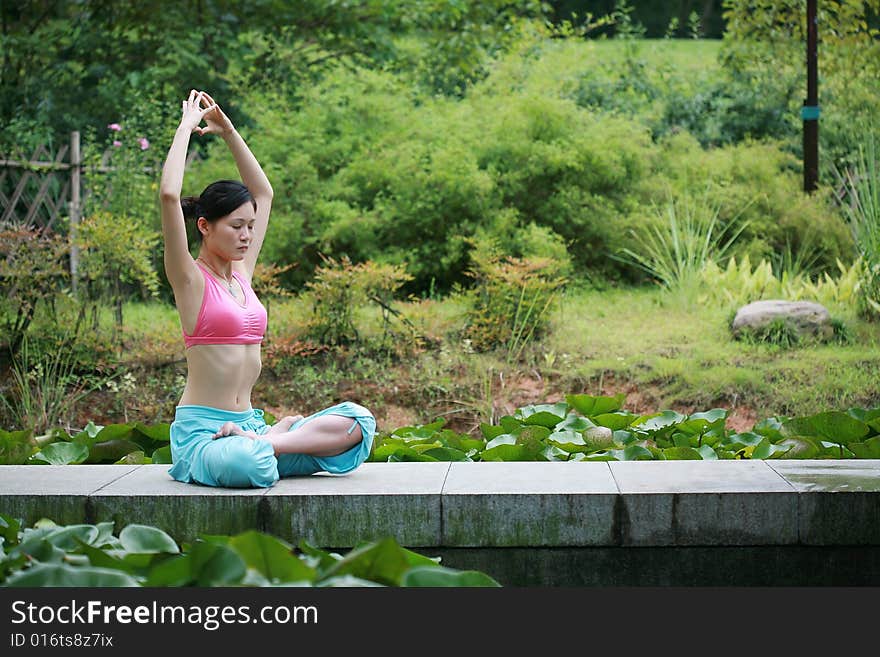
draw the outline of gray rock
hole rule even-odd
[[[744,331],[759,331],[765,328],[775,319],[782,318],[799,334],[804,337],[813,336],[825,339],[832,337],[834,332],[829,312],[824,306],[816,302],[804,301],[762,300],[751,303],[739,308],[731,325],[731,329],[735,337],[739,337]]]

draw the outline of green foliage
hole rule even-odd
[[[751,344],[767,344],[786,349],[800,345],[803,339],[797,328],[788,319],[781,317],[774,318],[763,327],[742,329],[737,337]]]
[[[0,454],[0,464],[37,464],[46,463],[58,465],[82,463],[94,464],[133,463],[171,463],[170,444],[170,425],[166,423],[151,425],[135,422],[102,426],[90,422],[81,430],[75,430],[71,433],[58,427],[57,413],[53,416],[40,415],[41,422],[23,423],[27,430],[14,432],[3,432],[0,437],[6,446],[6,455]],[[78,399],[75,393],[55,404],[63,411]],[[53,389],[41,392],[44,396]],[[84,396],[79,390],[79,397]],[[41,431],[45,433],[34,436]]]
[[[820,73],[819,98],[822,110],[820,121],[820,150],[826,154],[821,163],[821,169],[830,175],[830,164],[839,165],[851,157],[880,110],[880,99],[876,92],[876,81],[880,75],[880,32],[866,20],[872,13],[876,16],[880,10],[878,0],[840,0],[818,4],[819,69]],[[726,26],[722,63],[733,76],[766,91],[769,99],[784,99],[789,130],[776,135],[787,139],[793,152],[800,152],[801,122],[799,112],[804,93],[804,45],[806,41],[806,15],[804,3],[799,0],[752,0],[745,2],[724,0]]]
[[[259,260],[255,267],[251,284],[254,291],[261,300],[268,312],[272,300],[281,299],[292,296],[292,292],[283,285],[282,277],[285,272],[296,267],[296,262],[281,266],[271,263],[267,264]]]
[[[642,269],[669,291],[691,295],[695,292],[698,285],[701,271],[710,264],[723,260],[729,253],[734,242],[746,227],[741,225],[729,235],[725,235],[729,226],[719,226],[720,207],[711,198],[708,189],[701,197],[689,199],[669,199],[662,212],[657,210],[663,224],[652,226],[642,233],[633,232],[635,250],[628,248],[621,249],[622,256]]]
[[[793,137],[794,131],[788,109],[798,89],[796,85],[801,79],[792,77],[786,80],[787,85],[781,84],[778,78],[749,77],[735,70],[727,79],[700,73],[697,83],[678,82],[685,93],[670,93],[663,98],[664,110],[654,128],[656,134],[663,135],[685,130],[698,139],[702,146],[713,146],[738,143],[750,139],[760,140]]]
[[[51,351],[32,353],[28,338],[25,337],[12,363],[10,386],[0,399],[13,427],[38,433],[48,431],[66,419],[74,405],[101,384],[92,377],[81,377],[76,374],[77,361],[70,347],[70,340],[64,340]]]
[[[868,135],[865,147],[859,146],[859,156],[853,169],[846,168],[842,174],[835,168],[835,173],[842,190],[841,203],[861,259],[864,265],[858,289],[859,313],[874,320],[880,318],[880,170],[873,135]]]
[[[411,278],[402,267],[366,262],[355,265],[345,256],[338,262],[331,258],[325,258],[325,266],[318,269],[314,279],[307,284],[307,294],[311,301],[313,313],[306,330],[307,336],[325,345],[345,345],[359,340],[359,333],[355,325],[355,312],[369,301],[380,304],[384,312],[388,311],[395,292]],[[384,327],[388,329],[391,317],[384,313]]]
[[[418,15],[410,19],[416,38],[399,44],[394,66],[408,72],[429,94],[442,94],[450,96],[463,96],[471,85],[485,77],[495,57],[509,47],[515,41],[522,23],[533,18],[540,18],[546,10],[546,6],[533,0],[493,0],[463,3],[429,0],[412,4],[418,5]]]
[[[492,253],[481,253],[476,249],[472,275],[477,282],[469,293],[469,306],[464,334],[474,348],[480,351],[504,347],[508,364],[519,360],[526,346],[542,338],[547,329],[554,304],[566,280],[559,276],[560,262],[547,258],[522,258],[502,257]]]
[[[670,410],[640,415],[626,411],[623,407],[625,395],[593,396],[583,394],[566,396],[566,402],[523,406],[494,424],[480,424],[481,440],[445,429],[443,420],[424,425],[402,427],[389,434],[378,434],[370,461],[607,461],[636,460],[812,458],[874,458],[880,437],[880,408],[868,410],[857,408],[798,417],[771,417],[756,423],[750,432],[737,432],[726,428],[727,409],[718,408],[686,415]]]
[[[676,99],[691,98],[720,71],[701,41],[689,53],[677,42],[658,52],[657,45],[633,44],[654,57],[625,54],[611,48],[618,43],[553,41],[537,30],[523,30],[487,77],[472,85],[461,100],[428,96],[397,72],[353,67],[328,70],[318,84],[299,90],[301,101],[292,106],[275,92],[251,91],[248,106],[260,119],[259,129],[244,129],[249,143],[262,160],[277,192],[263,258],[278,265],[298,264],[280,279],[292,288],[305,284],[321,264],[320,253],[406,266],[413,279],[404,286],[407,293],[445,293],[466,283],[472,239],[492,236],[504,242],[510,256],[523,257],[532,226],[564,244],[576,275],[632,281],[638,272],[611,256],[628,244],[629,229],[649,225],[652,205],[663,203],[669,196],[689,197],[711,185],[721,226],[728,226],[747,205],[736,225],[747,224],[735,249],[758,260],[790,248],[795,255],[808,248],[815,252],[815,271],[834,270],[836,259],[848,259],[851,239],[828,190],[809,196],[802,194],[798,160],[784,150],[784,142],[741,141],[751,130],[705,141],[723,146],[707,150],[678,124],[660,119]],[[196,163],[187,182],[194,194],[213,179],[236,175],[221,142],[209,142],[207,161]],[[746,119],[755,115],[753,100],[779,106],[761,89],[731,114]],[[601,97],[590,101],[590,84]],[[698,111],[709,121],[718,113]]]
[[[84,219],[80,225],[77,242],[81,249],[81,265],[78,271],[84,285],[87,300],[94,302],[102,301],[111,303],[115,307],[117,329],[121,329],[123,324],[122,307],[133,291],[154,297],[158,295],[159,281],[153,266],[153,258],[161,236],[129,215],[116,215],[106,212],[99,212]]]
[[[60,526],[45,518],[26,528],[20,519],[0,513],[0,586],[13,587],[75,586],[86,587],[147,586],[151,587],[286,586],[368,586],[499,587],[498,581],[479,571],[461,571],[439,565],[440,558],[430,558],[401,546],[391,537],[363,543],[344,554],[322,550],[301,540],[296,547],[280,538],[252,530],[235,535],[202,535],[193,543],[180,546],[162,529],[150,525],[128,524],[115,536],[113,522]]]
[[[309,0],[303,2],[207,3],[189,0],[171,4],[154,0],[109,8],[103,0],[65,0],[44,6],[34,0],[4,6],[0,47],[6,58],[0,77],[0,152],[13,145],[44,143],[46,135],[65,144],[70,130],[102,130],[105,125],[123,118],[145,98],[162,100],[166,117],[178,115],[179,101],[191,88],[206,88],[227,107],[248,113],[241,125],[249,124],[258,114],[249,110],[250,93],[256,89],[276,89],[289,101],[298,102],[300,90],[319,79],[330,68],[355,62],[380,67],[403,58],[396,37],[416,33],[426,42],[426,56],[411,63],[433,90],[454,91],[482,74],[490,56],[503,46],[519,17],[540,16],[543,6],[534,0],[495,0],[491,2],[463,3],[451,0],[332,2]]]
[[[13,356],[17,353],[40,304],[52,303],[54,296],[60,292],[67,281],[66,258],[69,248],[66,240],[51,231],[20,227],[11,227],[0,231],[0,289],[3,295],[0,311],[5,344]]]
[[[806,271],[788,270],[777,277],[769,260],[761,260],[753,269],[748,254],[738,261],[736,257],[731,257],[724,268],[710,261],[699,273],[702,286],[697,299],[700,304],[706,304],[738,307],[762,299],[810,300],[818,302],[827,307],[855,308],[863,269],[861,261],[857,260],[848,268],[838,260],[839,275],[835,278],[827,272],[813,280]]]
[[[745,225],[732,252],[741,256],[749,253],[753,262],[788,252],[792,254],[790,259],[812,260],[811,273],[836,270],[836,260],[850,261],[852,251],[852,238],[828,188],[809,195],[803,193],[801,180],[794,170],[798,163],[774,144],[750,142],[724,148],[702,150],[690,136],[682,134],[662,140],[664,147],[656,165],[665,175],[648,181],[651,196],[663,194],[671,187],[677,195],[689,195],[696,189],[711,189],[711,203],[720,209],[720,224],[726,226],[738,215],[738,224]],[[665,188],[653,189],[661,181]]]
[[[37,450],[37,446],[33,436],[34,432],[30,429],[15,431],[8,431],[0,429],[0,464],[5,465],[20,465],[26,463],[33,453]]]

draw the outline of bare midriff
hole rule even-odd
[[[179,405],[199,405],[233,411],[245,411],[251,409],[251,392],[261,372],[261,344],[208,344],[206,345],[194,345],[186,349],[188,373],[186,384]]]

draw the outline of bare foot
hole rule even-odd
[[[270,427],[266,434],[273,434],[284,433],[290,430],[291,426],[299,420],[303,419],[303,415],[296,415],[294,416],[286,416]]]
[[[261,436],[255,432],[243,429],[231,421],[223,424],[219,430],[211,438],[215,439],[231,435],[239,435],[254,439],[259,439]]]

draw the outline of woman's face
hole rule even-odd
[[[251,202],[246,202],[228,215],[212,223],[200,218],[199,223],[203,236],[203,244],[216,254],[230,260],[241,260],[247,252],[253,237],[255,218],[255,211]]]

